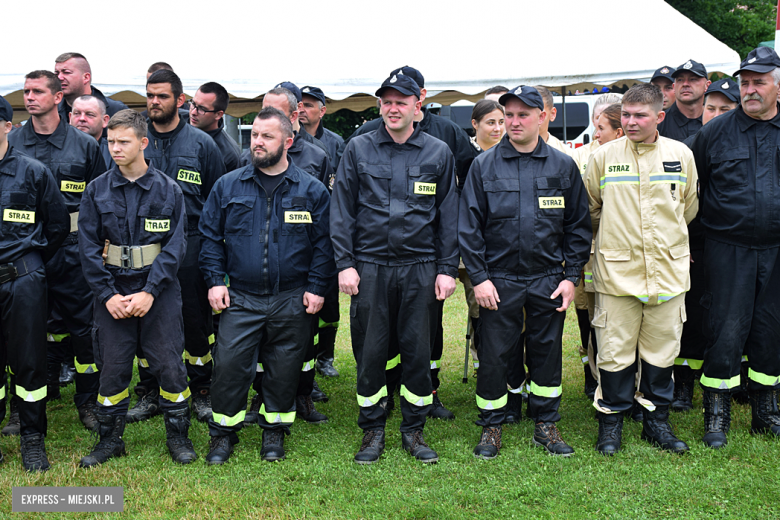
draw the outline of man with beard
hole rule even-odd
[[[261,357],[264,369],[259,423],[263,431],[261,458],[268,461],[284,460],[284,439],[296,417],[296,390],[309,343],[312,316],[322,308],[324,295],[334,271],[332,247],[329,237],[329,196],[323,184],[288,160],[286,151],[293,145],[293,130],[288,114],[267,106],[255,118],[251,135],[252,164],[230,173],[217,182],[204,207],[200,227],[204,240],[200,256],[200,266],[209,287],[209,301],[213,309],[222,312],[212,388],[213,417],[209,421],[210,451],[205,460],[211,465],[226,463],[238,441],[237,433],[243,426],[247,393],[255,373],[254,362]],[[229,290],[225,284],[226,275],[230,282]]]
[[[232,137],[224,130],[224,115],[229,103],[229,94],[223,86],[215,82],[209,82],[200,86],[190,102],[190,110],[189,114],[190,124],[207,133],[212,138],[222,154],[226,172],[233,171],[239,167],[240,148]]]
[[[659,135],[679,141],[683,141],[688,137],[697,133],[702,126],[702,116],[704,108],[704,95],[711,82],[707,78],[706,68],[700,63],[693,60],[689,60],[670,74],[674,81],[675,102],[666,111],[665,119],[658,125]]]
[[[70,125],[91,136],[98,142],[102,156],[108,169],[114,165],[108,148],[107,139],[103,137],[103,132],[107,127],[110,117],[107,113],[105,104],[99,98],[89,95],[84,95],[74,100],[70,118]]]
[[[103,102],[109,117],[121,110],[128,108],[125,104],[107,97],[99,90],[91,85],[92,77],[91,67],[85,57],[81,53],[68,52],[56,57],[54,70],[60,80],[64,97],[64,101],[59,105],[58,110],[61,116],[68,121],[75,98],[86,95],[94,96]],[[107,135],[104,130],[103,137]]]
[[[159,69],[147,79],[147,106],[150,123],[148,127],[149,144],[144,155],[151,165],[165,173],[179,184],[184,195],[187,217],[187,252],[179,267],[178,274],[181,290],[185,340],[185,358],[192,400],[192,411],[201,422],[207,420],[211,415],[209,394],[212,366],[211,346],[214,342],[212,315],[207,296],[208,290],[198,268],[198,258],[201,240],[198,224],[203,206],[214,184],[225,172],[224,162],[218,148],[210,136],[180,118],[178,110],[185,100],[181,80],[173,71]],[[140,380],[134,391],[142,398],[127,413],[127,423],[145,420],[160,412],[159,397],[159,385],[150,371],[143,351],[138,351]]]

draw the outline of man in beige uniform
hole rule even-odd
[[[692,154],[684,144],[658,136],[657,125],[663,120],[662,93],[657,86],[646,84],[633,86],[623,98],[621,120],[626,136],[601,146],[592,156],[587,166],[586,185],[596,242],[593,277],[596,294],[594,325],[599,348],[597,359],[600,379],[594,402],[599,418],[598,451],[609,456],[620,450],[623,413],[632,407],[634,399],[644,407],[642,438],[672,452],[685,452],[689,446],[675,437],[668,423],[668,414],[673,392],[672,367],[680,348],[680,340],[685,319],[684,293],[690,289],[690,264],[687,225],[695,216],[698,209],[696,190],[698,178]],[[637,370],[640,374],[638,391],[634,391]]]

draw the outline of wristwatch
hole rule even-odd
[[[567,280],[573,283],[575,287],[579,286],[579,284],[581,279],[579,274],[576,274],[578,275],[565,277],[565,280]]]

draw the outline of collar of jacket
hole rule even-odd
[[[169,139],[174,139],[181,131],[188,122],[180,115],[179,122],[177,126],[173,131]],[[148,125],[148,129],[152,136],[158,139],[162,139],[159,134],[156,130],[152,121],[149,118],[147,121]]]
[[[701,122],[702,118],[701,116],[697,118],[689,119],[681,112],[677,106],[677,102],[673,105],[673,109],[668,110],[666,114],[667,118],[671,118],[674,123],[679,127],[685,126],[689,121],[697,121]]]
[[[291,182],[299,183],[301,172],[294,164],[292,159],[288,154],[287,158],[288,162],[288,168],[283,174],[285,178]],[[255,169],[251,163],[244,167],[242,172],[239,175],[239,180],[244,181],[252,179],[255,174]]]
[[[624,136],[632,151],[640,155],[646,153],[655,149],[660,141],[661,137],[657,130],[656,130],[654,142],[650,143],[636,143]]]
[[[506,133],[497,146],[500,153],[503,158],[507,159],[520,157],[521,153],[516,150],[510,141]],[[535,148],[530,157],[537,158],[549,157],[549,147],[539,135],[536,148]]]
[[[4,157],[0,161],[0,173],[10,175],[12,176],[15,175],[16,169],[16,158],[12,152],[13,148],[9,143]]]
[[[319,140],[321,140],[324,134],[324,127],[322,123],[322,120],[320,120],[316,131],[313,137],[314,137]],[[302,127],[302,131],[306,131],[303,129]]]
[[[422,149],[424,139],[421,124],[414,122],[414,131],[404,144],[409,144]],[[377,144],[396,144],[387,130],[383,121],[377,131]]]
[[[755,124],[759,123],[760,121],[747,115],[740,104],[735,110],[736,114],[735,118],[740,129],[743,132]],[[780,103],[778,103],[777,108],[778,108],[778,112],[774,118],[768,121],[768,122],[777,127],[780,127]]]
[[[292,146],[288,150],[288,160],[289,158],[289,152],[296,152],[302,149],[304,145],[303,142],[307,140],[306,137],[308,135],[302,127],[298,132],[294,132],[294,140]]]
[[[218,128],[214,130],[204,132],[207,133],[213,140],[217,136],[223,131],[224,127],[224,119],[221,118],[218,122]]]
[[[48,137],[47,141],[59,149],[64,147],[65,142],[70,125],[68,125],[64,117],[60,116],[60,121],[54,132]],[[34,130],[32,118],[22,128],[25,146],[33,146],[38,142],[38,138]]]
[[[126,185],[132,182],[123,176],[118,166],[115,166],[109,170],[111,175],[110,182],[111,189]],[[133,182],[146,191],[150,190],[153,184],[153,173],[158,170],[151,166],[149,166],[147,161],[148,168],[146,173],[135,181]]]

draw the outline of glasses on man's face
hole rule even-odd
[[[202,106],[197,105],[194,101],[190,101],[191,108],[195,110],[197,114],[201,115],[205,115],[207,113],[215,113],[219,111],[217,110],[209,110]]]

